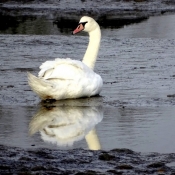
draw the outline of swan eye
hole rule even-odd
[[[84,27],[86,23],[89,23],[87,22],[82,22],[78,24],[82,24],[83,26]]]

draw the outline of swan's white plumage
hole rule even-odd
[[[53,61],[47,61],[40,66],[40,71],[37,77],[29,73],[28,74],[29,84],[34,92],[36,92],[41,99],[58,99],[56,100],[71,98],[87,97],[93,96],[100,93],[100,92],[102,88],[102,78],[87,66],[80,61],[68,59],[56,59]]]
[[[83,62],[75,60],[68,59],[62,59],[58,58],[52,61],[47,61],[43,63],[40,67],[40,71],[37,77],[28,72],[28,81],[31,88],[42,100],[49,99],[56,99],[56,100],[72,98],[88,97],[93,96],[99,94],[102,88],[103,82],[101,77],[93,71],[94,66],[98,52],[100,43],[101,35],[100,29],[97,23],[91,18],[86,16],[81,18],[80,22],[84,21],[88,21],[87,26],[84,30],[89,33],[90,41],[86,53],[84,57]]]

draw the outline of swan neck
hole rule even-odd
[[[98,54],[100,45],[101,37],[101,33],[99,25],[96,29],[91,32],[89,32],[89,43],[85,54],[83,58],[83,61],[82,62],[92,69],[94,69],[95,64]]]

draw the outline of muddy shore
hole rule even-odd
[[[6,147],[2,145],[0,147],[0,174],[3,175],[11,174],[26,175],[36,175],[43,174],[41,175],[49,174],[72,175],[70,174],[79,175],[97,175],[95,174],[103,175],[107,174],[112,175],[112,174],[123,175],[155,174],[164,175],[162,174],[171,175],[175,175],[175,154],[164,154],[152,153],[146,154],[135,152],[131,150],[127,149],[115,149],[107,152],[105,151],[90,151],[79,149],[72,150],[68,151],[60,150],[52,150],[45,149],[29,150],[25,150],[17,148]]]

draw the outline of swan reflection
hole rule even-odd
[[[102,121],[103,115],[102,98],[95,98],[85,99],[71,100],[57,101],[51,104],[42,103],[40,108],[38,112],[34,115],[29,125],[29,129],[30,135],[34,135],[36,133],[40,131],[41,137],[44,141],[49,143],[56,144],[60,147],[67,146],[73,146],[74,142],[79,141],[85,138],[88,145],[89,149],[96,150],[100,149],[100,144],[95,129],[95,125]]]

